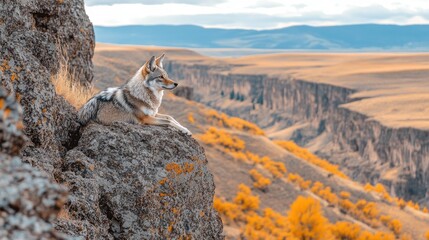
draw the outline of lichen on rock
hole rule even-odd
[[[153,126],[145,126],[123,123],[119,123],[112,126],[106,126],[95,124],[88,125],[84,130],[78,146],[67,153],[65,165],[64,183],[71,187],[71,197],[68,206],[72,215],[83,221],[88,220],[93,225],[104,224],[110,236],[115,239],[158,239],[188,237],[195,239],[222,239],[222,223],[212,204],[215,188],[212,175],[207,168],[207,160],[202,147],[192,138],[169,128]]]

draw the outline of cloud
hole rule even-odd
[[[124,4],[137,4],[154,5],[170,3],[188,4],[193,5],[216,5],[216,4],[224,2],[224,0],[85,0],[85,4],[88,6],[103,5]]]
[[[208,0],[134,0],[125,0],[120,3],[142,2],[147,4],[129,4],[87,6],[87,12],[94,24],[104,26],[136,25],[141,24],[145,25],[166,24],[189,24],[207,27],[256,29],[268,29],[284,27],[294,25],[313,25],[318,26],[369,23],[381,23],[398,24],[429,23],[429,11],[426,7],[414,8],[409,5],[401,7],[396,5],[378,4],[365,4],[365,0],[361,6],[339,5],[335,8],[331,6],[329,11],[319,5],[309,4],[309,0],[303,0],[303,4],[298,3],[287,5],[271,0],[266,2],[261,0],[247,0],[249,4],[245,5],[238,1],[226,0],[221,4],[215,4],[220,1]],[[89,0],[90,2],[120,2],[111,0]],[[187,3],[187,5],[181,4],[172,4],[174,2]],[[166,6],[160,3],[172,3]],[[199,5],[191,4],[197,1]],[[216,5],[201,5],[203,4],[214,4]]]

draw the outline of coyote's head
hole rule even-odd
[[[162,55],[156,58],[153,56],[146,62],[141,70],[143,77],[146,86],[153,88],[159,91],[162,90],[171,90],[177,87],[178,83],[174,82],[173,80],[169,78],[167,72],[163,68],[163,60],[166,54],[162,54]]]

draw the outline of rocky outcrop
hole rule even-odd
[[[163,127],[134,125],[123,123],[112,126],[105,126],[94,124],[87,126],[84,131],[77,147],[66,154],[62,182],[70,188],[71,196],[67,206],[72,217],[79,221],[89,223],[88,227],[84,225],[84,232],[88,232],[91,239],[164,239],[168,238],[177,239],[221,239],[222,225],[219,217],[212,207],[215,186],[211,175],[207,168],[207,161],[203,149],[194,139],[173,129]],[[97,227],[103,231],[96,232]]]
[[[67,63],[69,71],[82,83],[90,83],[93,77],[91,59],[93,55],[94,41],[94,35],[92,25],[85,13],[83,0],[58,1],[54,0],[31,0],[27,1],[0,1],[0,74],[1,84],[10,92],[14,93],[24,109],[24,117],[25,133],[36,147],[51,148],[61,148],[70,142],[70,136],[76,132],[78,126],[74,119],[73,110],[64,100],[56,95],[50,80],[51,75],[57,73],[61,62]]]
[[[323,137],[330,143],[318,150],[319,154],[338,164],[353,178],[360,181],[373,183],[382,182],[390,189],[391,194],[414,200],[429,205],[429,145],[427,141],[429,132],[423,130],[408,128],[395,129],[384,126],[378,122],[369,120],[367,116],[342,107],[341,105],[356,100],[349,97],[355,91],[347,88],[289,78],[279,78],[262,75],[251,75],[224,74],[213,66],[182,64],[174,61],[167,64],[167,68],[171,70],[171,78],[180,80],[184,84],[199,89],[194,94],[194,99],[228,113],[254,122],[263,127],[274,127],[279,130],[293,126],[297,126],[290,137],[301,145],[305,145],[315,139]]]
[[[17,156],[25,138],[22,133],[21,111],[13,96],[7,96],[5,91],[0,86],[0,141],[1,145],[0,160],[0,239],[66,239],[66,237],[56,231],[50,222],[54,219],[62,206],[66,200],[66,189],[52,182],[47,175],[35,169],[28,164],[24,163],[21,158]]]
[[[220,239],[222,230],[220,218],[213,209],[214,182],[207,168],[207,162],[202,148],[191,138],[171,129],[123,124],[107,127],[94,124],[82,129],[76,120],[76,110],[66,101],[56,93],[49,78],[59,70],[60,62],[67,63],[68,71],[84,86],[92,81],[92,59],[94,44],[94,36],[91,24],[85,14],[83,0],[29,0],[25,1],[0,1],[0,88],[6,88],[0,92],[0,239],[60,239],[72,236],[84,239],[160,239],[170,238]],[[14,98],[21,104],[23,112],[23,122],[19,117],[20,109]],[[5,92],[11,93],[11,97],[5,98]],[[67,199],[66,188],[70,194]]]

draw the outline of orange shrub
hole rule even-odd
[[[282,177],[287,171],[287,170],[284,164],[280,162],[274,161],[273,160],[266,156],[264,157],[262,157],[260,161],[261,161],[262,166],[268,171],[275,177]]]
[[[327,219],[323,216],[320,204],[318,201],[310,197],[306,198],[301,196],[299,196],[291,206],[287,219],[288,219],[291,238],[296,239],[328,239],[330,234],[328,230],[328,223]]]
[[[382,225],[388,226],[391,220],[391,217],[386,215],[382,215],[381,217],[380,215],[380,221],[384,224]]]
[[[311,190],[313,193],[318,195],[318,192],[324,188],[324,187],[323,183],[317,181],[315,182],[314,183],[311,189]]]
[[[207,115],[208,120],[220,127],[225,127],[240,130],[246,131],[252,133],[256,135],[265,135],[264,131],[261,129],[255,124],[239,118],[235,117],[230,117],[223,113],[218,113],[217,111],[213,110],[209,110],[205,112],[206,117]]]
[[[355,211],[355,206],[353,202],[352,202],[348,199],[343,199],[339,200],[339,206],[346,212],[351,212]]]
[[[375,234],[365,231],[364,231],[359,238],[359,240],[394,240],[396,239],[394,235],[389,233],[382,232],[378,232],[374,233]]]
[[[241,210],[245,211],[249,211],[256,210],[259,208],[259,197],[255,195],[252,195],[251,189],[247,186],[243,184],[239,184],[239,191],[233,201],[233,202],[239,206],[240,206]]]
[[[402,225],[400,221],[396,219],[392,219],[394,220],[391,220],[388,226],[388,227],[395,235],[399,235],[402,229]]]
[[[318,195],[329,203],[333,205],[336,205],[338,203],[338,199],[336,195],[337,194],[332,193],[330,187],[326,187],[325,189],[320,190]]]
[[[429,240],[429,232],[428,230],[425,234],[425,236],[426,240]]]
[[[215,196],[214,199],[214,208],[221,214],[222,214],[231,220],[235,220],[239,218],[241,214],[241,210],[238,205],[225,201],[224,201],[219,198]]]
[[[296,156],[329,172],[338,176],[342,178],[348,179],[347,175],[346,175],[340,171],[338,165],[332,164],[330,163],[326,160],[320,158],[312,153],[306,149],[299,146],[292,141],[286,141],[276,140],[274,142],[283,148],[287,150]]]
[[[351,195],[350,193],[345,191],[341,191],[340,193],[340,197],[343,199],[349,199]]]
[[[264,190],[265,189],[271,184],[271,180],[265,177],[255,169],[253,169],[249,171],[250,176],[251,175],[253,182],[254,180],[253,186],[256,188]]]
[[[245,148],[245,144],[242,140],[237,137],[231,135],[227,132],[223,130],[219,130],[213,127],[210,127],[204,134],[200,136],[200,140],[207,144],[212,145],[220,145],[225,148],[235,151],[243,150]]]
[[[410,201],[407,202],[407,205],[411,208],[415,209],[416,210],[420,210],[420,207],[418,203],[414,203],[414,202],[410,200]]]
[[[361,227],[358,225],[353,223],[345,222],[340,221],[335,224],[331,226],[331,231],[335,239],[344,240],[358,240],[361,234]]]
[[[288,229],[287,222],[287,218],[271,209],[269,208],[264,210],[262,217],[256,214],[249,215],[246,219],[247,221],[244,231],[244,236],[248,239],[287,239],[288,234],[287,229]]]
[[[195,122],[195,121],[193,113],[188,113],[188,119],[189,123],[194,124]]]

